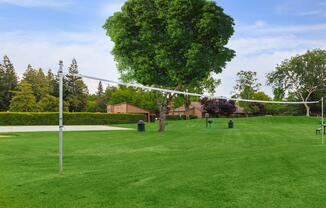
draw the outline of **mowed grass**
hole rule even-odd
[[[251,208],[256,207],[317,207],[326,207],[326,146],[320,145],[320,136],[314,135],[320,121],[316,118],[292,117],[261,117],[257,118],[243,118],[235,119],[235,129],[227,129],[227,119],[215,119],[212,128],[206,129],[204,120],[181,121],[168,122],[166,133],[157,133],[157,124],[148,125],[145,134],[134,131],[81,132],[64,132],[64,175],[58,175],[58,133],[18,133],[16,137],[0,138],[0,208],[29,207],[111,207],[115,208],[162,207],[194,208],[227,207]],[[136,125],[121,125],[134,128]]]

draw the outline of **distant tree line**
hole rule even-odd
[[[325,84],[326,80],[326,50],[317,49],[305,52],[304,54],[297,55],[285,60],[280,64],[276,66],[275,70],[266,75],[267,81],[267,85],[272,86],[273,90],[273,98],[272,98],[259,89],[263,85],[258,82],[256,71],[240,71],[237,75],[237,83],[234,89],[234,95],[233,97],[245,99],[273,101],[278,101],[282,100],[289,101],[299,101],[304,102],[313,101],[317,101],[326,96]],[[320,114],[320,105],[311,105],[307,104],[301,105],[275,104],[252,103],[248,102],[239,102],[238,104],[248,112],[254,115],[276,114],[299,115],[306,114],[308,117],[311,113],[316,114]]]
[[[30,65],[28,65],[20,80],[19,79],[14,67],[8,56],[5,55],[0,66],[0,111],[23,112],[58,112],[59,79],[58,75],[53,73],[51,69],[46,72],[41,68],[37,69]],[[119,86],[108,86],[105,90],[102,83],[99,81],[97,91],[93,94],[89,93],[88,87],[82,79],[73,74],[78,74],[78,66],[77,62],[74,58],[68,69],[68,74],[63,78],[64,92],[64,111],[75,112],[107,112],[107,104],[117,104],[123,102],[127,102],[152,111],[153,112],[158,112],[157,100],[160,94],[152,92],[146,92],[142,90],[129,87]]]
[[[29,64],[23,75],[21,80],[19,80],[14,67],[8,56],[4,56],[3,60],[0,66],[0,111],[23,112],[54,112],[58,111],[58,106],[59,82],[58,75],[54,74],[51,69],[44,73],[43,69],[39,68],[38,69],[34,68]],[[86,84],[80,78],[73,75],[78,72],[78,67],[77,62],[74,58],[69,68],[69,73],[64,78],[64,111],[79,112],[87,110],[87,106],[88,90]]]
[[[246,99],[255,100],[278,101],[282,100],[289,101],[304,101],[319,100],[326,95],[324,74],[326,74],[326,50],[313,50],[297,56],[287,59],[277,66],[273,72],[267,74],[267,84],[273,87],[273,97],[271,97],[261,90],[262,83],[257,80],[257,72],[251,70],[237,72],[237,78],[232,97]],[[22,78],[19,80],[14,67],[8,56],[4,56],[0,66],[0,111],[25,112],[54,112],[58,111],[58,104],[59,84],[58,75],[53,73],[51,69],[45,73],[41,68],[36,69],[29,65],[23,74]],[[64,110],[72,112],[107,112],[107,104],[117,104],[126,102],[151,111],[157,114],[160,112],[159,102],[163,95],[157,92],[150,92],[130,87],[108,85],[105,89],[100,81],[97,90],[94,94],[89,93],[87,86],[81,78],[74,75],[78,73],[78,65],[75,58],[69,66],[68,74],[64,78]],[[307,115],[320,113],[320,105],[296,105],[272,104],[249,102],[234,102],[221,99],[202,99],[203,108],[213,116],[228,116],[234,113],[237,105],[243,108],[245,112],[251,115],[300,115],[305,114]],[[174,96],[171,100],[171,104],[167,106],[167,111],[183,106],[187,106],[192,101],[200,101],[199,98],[190,96],[181,96]],[[199,93],[204,89],[192,88]]]

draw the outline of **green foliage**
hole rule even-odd
[[[251,71],[241,71],[237,73],[237,75],[236,86],[234,87],[235,95],[243,99],[252,99],[253,96],[255,92],[257,92],[261,86],[261,85],[258,81],[257,76],[257,72]]]
[[[118,63],[120,72],[127,77],[147,85],[157,85],[169,87],[175,87],[179,85],[188,84],[208,78],[211,72],[220,73],[225,66],[226,62],[231,60],[235,52],[225,47],[229,39],[233,34],[233,19],[225,14],[222,8],[218,7],[215,2],[203,0],[170,0],[172,1],[158,0],[154,1],[148,0],[128,0],[122,8],[122,12],[118,12],[108,19],[104,26],[115,45],[113,52]]]
[[[121,12],[117,12],[107,20],[104,26],[108,35],[115,44],[112,54],[113,53],[123,80],[134,81],[145,85],[156,86],[173,89],[184,89],[197,86],[202,87],[203,83],[212,78],[212,74],[220,73],[225,66],[234,56],[235,52],[226,47],[227,44],[234,31],[233,27],[234,23],[232,18],[224,13],[223,9],[218,6],[213,1],[199,0],[153,0],[127,0],[123,6]],[[164,131],[164,126],[165,114],[173,96],[165,95],[158,99],[160,106],[160,131]]]
[[[107,112],[107,98],[104,92],[104,91],[103,87],[102,82],[99,82],[98,88],[95,96],[95,100],[89,103],[91,106],[87,109],[92,109],[92,112]]]
[[[291,58],[285,60],[279,65],[276,68],[273,72],[268,74],[268,84],[275,88],[280,88],[287,92],[291,92],[296,93],[299,99],[301,99],[301,96],[304,96],[308,94],[311,89],[315,91],[317,87],[324,89],[325,84],[325,79],[324,75],[326,72],[326,50],[312,50],[314,51],[309,51],[302,55],[298,55]]]
[[[56,97],[49,95],[42,97],[42,98],[38,103],[39,108],[41,112],[58,112],[59,110],[59,99]],[[68,105],[65,101],[64,103],[64,107],[63,111],[67,112],[69,111],[68,106]]]
[[[0,111],[5,111],[9,110],[10,102],[12,98],[14,95],[13,91],[16,90],[18,83],[18,78],[15,71],[14,67],[10,60],[8,56],[5,55],[3,58],[3,64],[0,64]]]
[[[52,70],[50,69],[47,74],[47,79],[49,87],[48,86],[49,90],[49,95],[56,97],[60,96],[59,95],[59,83],[58,76],[53,74]]]
[[[35,97],[37,102],[41,100],[42,98],[43,97],[48,95],[49,93],[49,84],[48,80],[46,76],[41,68],[37,70],[35,69],[30,65],[28,65],[28,67],[24,74],[23,79],[25,81],[31,85],[33,93]]]
[[[146,120],[146,116],[139,114],[118,114],[96,113],[64,113],[64,125],[106,125],[113,124],[132,123],[136,123],[140,120]],[[58,121],[59,113],[6,113],[2,112],[4,113],[0,113],[0,126],[15,125],[58,125]]]
[[[64,84],[65,93],[64,94],[64,98],[69,104],[69,111],[72,112],[79,112],[86,111],[87,107],[87,102],[88,90],[86,85],[83,81],[82,78],[76,76],[73,74],[78,74],[78,67],[77,62],[74,58],[71,65],[69,68],[69,72],[66,76],[66,78]]]
[[[157,98],[157,94],[154,92],[146,92],[142,90],[133,88],[131,87],[125,87],[121,86],[118,88],[108,88],[106,92],[107,95],[108,93],[110,97],[108,98],[109,104],[117,104],[125,102],[132,104],[141,108],[156,112],[158,109]]]
[[[32,86],[26,81],[22,81],[19,86],[18,89],[18,91],[15,91],[15,96],[12,98],[10,106],[10,111],[13,112],[38,112],[39,110],[38,106],[36,102],[35,96],[33,95]]]
[[[104,91],[103,86],[101,80],[98,85],[97,91],[96,94],[98,97],[102,97],[104,95]]]
[[[93,95],[88,95],[87,104],[87,111],[90,112],[107,112],[107,99],[105,95],[105,94],[99,97],[99,96],[95,94]]]
[[[298,100],[305,102],[309,101],[311,97],[317,90],[321,91],[325,91],[325,84],[326,80],[325,76],[326,72],[326,50],[321,50],[317,49],[317,50],[308,51],[304,54],[295,56],[289,59],[284,60],[281,64],[277,66],[275,70],[267,75],[268,83],[270,85],[275,89],[282,89],[284,93],[291,93]],[[309,105],[305,104],[306,110],[306,114],[308,117],[310,113],[310,109]]]
[[[235,97],[241,98],[244,99],[255,99],[255,96],[260,96],[264,99],[264,95],[260,94],[256,95],[256,94],[261,86],[261,85],[258,81],[257,76],[257,72],[251,71],[241,71],[237,73],[237,75],[236,86],[234,87]],[[246,102],[239,102],[239,106],[243,107],[247,113],[256,113],[260,111],[260,107],[257,105],[252,103]]]

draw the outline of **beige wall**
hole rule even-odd
[[[111,105],[107,105],[107,112],[110,113],[131,113],[142,114],[146,114],[147,116],[148,122],[150,119],[150,112],[145,110],[129,104],[125,103],[120,103],[122,104]]]
[[[127,104],[125,103],[121,103],[123,104],[112,105],[108,105],[107,108],[107,112],[112,113],[127,113]]]
[[[194,108],[194,112],[193,115],[197,116],[198,118],[202,118],[202,111],[201,111],[196,108]]]
[[[141,113],[148,113],[150,112],[145,110],[132,105],[128,105],[127,104],[126,109],[127,107],[126,112]]]

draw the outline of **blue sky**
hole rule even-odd
[[[79,64],[81,73],[117,80],[119,76],[116,70],[114,59],[110,53],[114,45],[105,34],[102,26],[107,18],[120,8],[124,1],[118,0],[99,0],[95,1],[79,0],[0,0],[0,56],[8,54],[20,75],[25,69],[28,64],[46,69],[57,69],[57,63],[61,58],[68,67],[72,59],[76,58]],[[231,15],[236,22],[235,33],[228,46],[237,51],[237,56],[219,76],[222,80],[222,84],[217,91],[217,95],[230,96],[236,77],[236,73],[241,70],[252,70],[257,71],[259,79],[264,85],[265,75],[284,59],[307,50],[317,48],[326,49],[326,0],[248,0],[244,1],[236,0],[217,0],[218,5],[222,6],[227,14]],[[271,90],[267,85],[261,88],[270,94]],[[96,82],[88,82],[91,88],[95,88]]]

